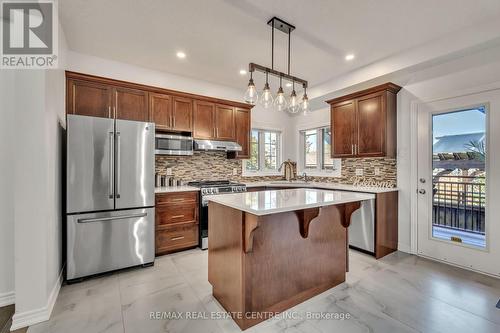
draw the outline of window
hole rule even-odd
[[[303,144],[303,170],[314,170],[318,171],[327,170],[333,170],[333,160],[330,156],[331,152],[331,132],[330,127],[324,127],[320,128],[312,129],[301,131],[301,136]]]
[[[246,161],[245,170],[251,172],[270,172],[277,171],[281,162],[281,133],[277,131],[257,129],[252,129],[251,134],[250,159]]]

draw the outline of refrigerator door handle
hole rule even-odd
[[[121,161],[120,163],[121,155],[121,147],[120,132],[116,132],[117,141],[116,148],[117,149],[116,156],[116,198],[120,198],[120,184],[121,170],[120,172],[121,166]]]
[[[139,213],[137,214],[132,214],[120,216],[116,216],[99,218],[85,218],[79,219],[78,218],[77,223],[85,223],[100,222],[105,221],[120,220],[132,218],[137,218],[146,217],[148,213]]]
[[[110,145],[109,150],[109,197],[111,200],[114,196],[114,176],[113,178],[114,170],[114,134],[113,132],[109,132]]]

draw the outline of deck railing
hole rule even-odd
[[[443,175],[433,177],[433,224],[438,226],[456,229],[463,231],[484,234],[485,232],[485,207],[486,203],[485,186],[485,176],[457,176]]]

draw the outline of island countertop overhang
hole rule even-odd
[[[209,196],[207,200],[220,204],[258,216],[294,211],[311,208],[321,207],[375,199],[375,194],[352,192],[325,190],[302,188],[297,189],[269,190],[265,191],[237,193]]]

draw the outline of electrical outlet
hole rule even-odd
[[[233,175],[237,175],[238,173],[238,169],[237,168],[233,168]]]
[[[355,170],[356,176],[363,176],[364,174],[364,170],[361,168],[359,168]]]
[[[379,167],[375,167],[374,170],[374,174],[375,176],[379,176],[380,174],[380,168]]]
[[[166,171],[166,175],[171,176],[172,174],[172,168],[167,168]]]

